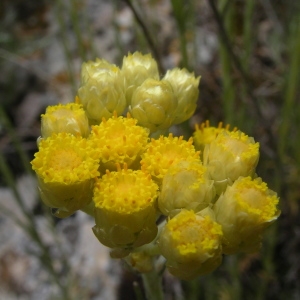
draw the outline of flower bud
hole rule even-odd
[[[146,79],[151,78],[156,79],[154,80],[159,80],[159,73],[156,61],[152,58],[151,54],[144,55],[139,52],[132,53],[134,54],[129,53],[128,56],[123,57],[123,62],[121,72],[125,79],[125,93],[128,107],[130,105],[133,93]]]
[[[95,61],[91,61],[85,62],[82,64],[81,73],[81,83],[82,85],[86,83],[91,78],[96,78],[102,75],[102,74],[109,73],[114,77],[114,73],[118,74],[120,70],[119,69],[116,65],[110,63],[103,59],[96,58],[96,60]]]
[[[78,103],[82,104],[91,125],[99,124],[103,118],[109,119],[115,111],[118,115],[122,114],[126,107],[126,101],[124,91],[124,81],[122,76],[121,76],[119,68],[114,65],[111,65],[105,61],[99,61],[96,63],[91,62],[83,64],[82,79],[82,83],[78,91]]]
[[[196,214],[194,211],[183,210],[168,222],[163,229],[159,238],[159,246],[161,253],[167,260],[166,265],[170,273],[179,278],[185,280],[190,280],[196,278],[197,276],[204,275],[213,271],[220,265],[222,260],[221,241],[222,233],[221,226],[214,221],[213,213],[208,209]]]
[[[33,170],[37,173],[39,188],[42,200],[47,206],[58,209],[55,216],[62,217],[66,217],[89,204],[92,198],[94,179],[99,176],[98,169],[99,166],[96,159],[95,151],[87,140],[78,136],[74,136],[68,133],[53,134],[50,138],[41,140],[39,146],[39,151],[35,154],[35,158],[31,162]]]
[[[165,215],[169,215],[177,212],[184,208],[195,211],[196,212],[201,210],[208,206],[214,198],[215,192],[213,181],[209,179],[209,175],[206,168],[201,164],[200,159],[198,162],[182,161],[170,167],[163,179],[161,189],[158,200],[158,206],[161,212]]]
[[[105,120],[99,125],[92,126],[92,130],[90,138],[95,148],[99,149],[99,155],[101,171],[105,172],[106,168],[112,171],[116,170],[116,162],[122,165],[125,163],[132,169],[136,169],[140,168],[141,154],[145,151],[148,140],[149,129],[136,125],[138,120],[131,118],[128,114],[127,118],[115,116],[107,120]]]
[[[194,114],[197,104],[199,94],[199,90],[198,88],[200,80],[200,76],[196,78],[193,73],[191,73],[184,69],[174,68],[176,69],[168,70],[163,79],[169,82],[173,89],[176,99],[177,97],[178,105],[176,111],[175,118],[172,124],[178,124],[183,122],[190,118]]]
[[[156,236],[157,232],[155,203],[157,196],[158,187],[151,179],[149,175],[140,170],[134,171],[130,169],[126,169],[126,164],[124,169],[120,169],[116,172],[109,172],[96,182],[94,190],[95,218],[96,225],[93,228],[93,232],[101,243],[111,248],[125,248],[138,247],[151,242]]]
[[[166,81],[161,81],[153,79],[147,79],[142,85],[137,88],[133,94],[131,104],[129,107],[129,110],[133,117],[137,119],[139,125],[149,128],[151,132],[155,132],[159,130],[168,129],[172,124],[174,120],[177,106],[177,100],[174,95],[171,85]]]
[[[150,143],[147,146],[146,152],[142,154],[142,158],[141,162],[142,168],[148,172],[160,185],[169,168],[174,165],[183,160],[188,161],[196,162],[200,161],[199,152],[196,152],[191,138],[187,141],[182,139],[184,137],[174,137],[170,133],[168,137],[159,136],[161,137],[158,139],[152,139]]]
[[[205,146],[203,157],[204,165],[208,167],[212,179],[215,180],[217,194],[221,194],[225,189],[228,183],[231,183],[241,176],[253,176],[259,159],[259,143],[255,143],[254,139],[239,131],[227,132],[229,131],[221,131],[211,143]]]
[[[74,135],[79,135],[83,137],[87,137],[89,135],[90,131],[87,117],[81,105],[73,103],[70,103],[65,105],[59,104],[55,106],[47,106],[46,113],[41,115],[41,130],[42,138],[50,137],[52,133],[58,133],[65,132],[70,133]]]
[[[249,177],[241,177],[234,182],[232,186],[228,186],[224,194],[222,194],[213,207],[216,217],[217,222],[221,225],[224,233],[223,250],[224,254],[234,254],[240,252],[253,252],[258,251],[261,245],[261,240],[264,229],[277,219],[280,213],[277,207],[279,200],[275,192],[269,189],[266,183],[262,182],[261,178],[257,178],[253,180]]]

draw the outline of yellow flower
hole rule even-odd
[[[68,133],[59,133],[41,141],[39,145],[39,149],[31,163],[33,169],[36,173],[38,178],[39,188],[43,202],[48,206],[59,209],[56,214],[59,218],[68,216],[87,205],[92,199],[93,186],[94,180],[99,174],[95,151],[87,140],[78,136],[74,136]]]
[[[124,169],[119,168],[117,172],[109,172],[96,182],[94,190],[94,195],[93,199],[95,206],[95,220],[96,224],[93,228],[94,233],[101,243],[112,248],[125,248],[138,247],[151,242],[156,236],[157,232],[155,203],[158,191],[158,186],[152,181],[151,176],[140,170],[135,171],[127,169],[125,164]]]
[[[78,97],[76,101],[82,104],[91,125],[97,125],[101,122],[102,118],[110,118],[113,114],[115,110],[119,116],[122,114],[126,107],[126,101],[124,91],[124,79],[120,72],[120,69],[116,66],[109,63],[103,60],[99,60],[95,62],[90,62],[83,64],[82,77],[82,82],[80,87],[78,90]]]
[[[129,110],[133,117],[137,119],[139,125],[149,128],[151,132],[155,132],[161,130],[168,129],[172,124],[174,120],[177,106],[177,99],[174,94],[173,90],[169,82],[163,80],[161,81],[153,79],[147,79],[137,88],[133,94]]]
[[[227,184],[232,182],[241,176],[253,176],[259,159],[259,143],[255,143],[254,139],[239,131],[221,131],[213,141],[205,146],[203,157],[203,162],[208,168],[212,179],[215,180],[215,186],[218,194],[221,194],[226,188]]]
[[[133,93],[146,79],[151,78],[158,80],[159,78],[159,73],[156,61],[152,58],[151,54],[144,55],[139,52],[132,53],[134,54],[129,53],[128,55],[123,58],[123,62],[121,72],[125,79],[125,87],[126,93],[127,105],[130,105]]]
[[[269,189],[266,183],[262,182],[261,178],[257,178],[253,180],[249,177],[240,177],[232,186],[228,186],[224,194],[222,194],[215,204],[213,209],[215,212],[217,222],[222,225],[224,236],[224,241],[223,250],[225,254],[233,254],[239,252],[254,252],[259,250],[261,243],[261,236],[264,229],[277,219],[280,213],[277,207],[279,200],[275,192]]]
[[[214,215],[208,208],[196,214],[194,211],[183,210],[168,222],[163,229],[159,238],[159,246],[161,253],[167,260],[166,265],[171,274],[184,280],[190,280],[196,278],[197,276],[204,275],[213,271],[221,264],[222,258],[221,243],[222,231],[221,226],[214,221]]]
[[[173,122],[174,124],[178,124],[183,122],[190,118],[194,113],[197,105],[198,95],[199,97],[199,92],[198,88],[200,80],[200,76],[196,78],[193,73],[188,72],[186,69],[175,68],[171,70],[168,70],[163,79],[170,83],[173,89],[175,96],[178,101],[178,105],[176,110],[176,114],[175,118]]]
[[[165,215],[169,215],[177,212],[181,209],[191,209],[196,212],[201,210],[208,206],[214,198],[215,192],[213,181],[209,179],[209,175],[206,168],[201,163],[200,161],[182,161],[170,167],[163,179],[160,194],[158,200],[158,206],[161,212]]]
[[[132,118],[128,115],[126,119],[122,116],[118,117],[116,115],[111,118],[103,121],[99,126],[92,126],[92,130],[90,138],[95,148],[99,149],[99,158],[101,162],[100,166],[101,170],[105,172],[106,169],[112,170],[116,170],[116,163],[122,164],[126,163],[128,167],[136,169],[140,167],[139,163],[141,159],[141,155],[145,150],[148,141],[149,129],[141,127],[137,125],[137,120]]]
[[[90,131],[87,117],[81,105],[73,103],[70,103],[65,105],[59,104],[55,106],[47,106],[46,113],[41,115],[41,129],[42,137],[45,138],[50,137],[52,133],[58,133],[65,132],[70,133],[74,135],[79,135],[83,137],[87,137],[89,135]]]
[[[183,137],[174,137],[171,133],[167,138],[162,136],[158,139],[152,139],[150,143],[148,144],[146,152],[142,156],[141,164],[143,169],[150,173],[154,179],[161,183],[163,178],[171,166],[174,165],[183,160],[196,162],[200,161],[199,152],[196,152],[192,143],[192,137],[187,141],[183,140]]]
[[[230,130],[230,126],[228,123],[224,128],[222,122],[219,122],[218,127],[210,126],[210,124],[208,120],[207,121],[200,124],[200,125],[196,124],[195,128],[195,132],[193,134],[194,144],[196,149],[201,151],[202,153],[206,145],[209,144],[214,140],[215,140],[219,133],[225,130],[225,131],[229,132]],[[232,131],[236,131],[237,129],[235,126]]]

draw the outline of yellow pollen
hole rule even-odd
[[[265,222],[270,220],[276,215],[277,211],[277,207],[279,200],[275,193],[268,189],[266,183],[262,182],[260,178],[257,178],[253,180],[249,177],[246,177],[239,180],[235,183],[236,195],[236,199],[238,204],[242,210],[250,214],[256,215],[261,221],[261,222]]]
[[[181,255],[187,255],[195,253],[203,253],[207,252],[212,251],[216,248],[219,243],[219,239],[222,234],[221,226],[213,221],[208,216],[204,217],[198,216],[192,211],[183,211],[168,222],[166,226],[169,231],[174,242],[176,247]]]
[[[98,156],[97,151],[94,149],[89,141],[79,136],[75,136],[68,133],[61,133],[57,134],[54,134],[50,137],[41,141],[39,146],[39,150],[35,155],[35,157],[31,163],[33,169],[44,182],[55,182],[74,183],[97,177],[99,174],[98,170],[99,166],[98,162],[96,158]]]
[[[96,207],[124,214],[130,214],[134,212],[142,210],[150,206],[154,205],[154,201],[157,199],[158,187],[151,179],[148,174],[140,170],[134,171],[130,169],[126,169],[125,165],[125,169],[121,169],[116,172],[111,172],[105,175],[96,182],[94,192],[94,202]]]
[[[75,151],[71,151],[73,150],[71,149],[67,150],[57,150],[52,154],[52,158],[49,164],[49,168],[53,168],[55,170],[67,169],[72,170],[78,167],[82,162],[82,160]]]

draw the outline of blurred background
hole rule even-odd
[[[257,172],[280,197],[281,217],[267,230],[260,253],[225,257],[222,266],[211,275],[189,282],[180,282],[167,274],[164,279],[166,299],[300,299],[300,134],[300,2],[289,0],[132,0],[121,1],[95,0],[2,0],[0,4],[0,232],[0,299],[135,299],[133,282],[140,283],[139,277],[124,268],[120,262],[110,259],[107,249],[94,238],[91,228],[94,224],[89,217],[79,212],[65,220],[55,219],[39,200],[35,178],[29,163],[37,149],[36,140],[40,133],[40,116],[48,105],[73,101],[80,82],[80,69],[82,62],[100,57],[120,66],[124,55],[136,51],[151,53],[158,61],[162,76],[169,68],[184,67],[201,77],[199,102],[195,114],[189,121],[173,129],[179,134],[191,137],[195,124],[208,120],[215,126],[221,121],[237,127],[261,144],[261,156]]]

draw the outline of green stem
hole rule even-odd
[[[87,214],[93,217],[94,219],[94,210],[95,208],[94,203],[92,200],[89,204],[82,208],[81,207],[81,211],[82,211]]]
[[[162,276],[160,275],[154,270],[154,271],[142,274],[142,278],[146,294],[147,300],[163,300],[164,298],[162,286]]]

